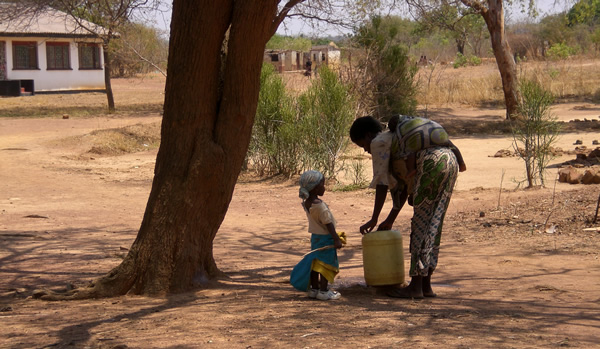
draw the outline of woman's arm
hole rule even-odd
[[[394,205],[390,211],[387,218],[379,225],[378,230],[391,230],[396,219],[399,213],[404,205],[406,201],[408,196],[406,188],[400,192],[392,192],[392,196],[394,203]]]
[[[456,157],[459,165],[459,172],[463,172],[466,171],[467,168],[461,153],[459,149],[449,140],[448,142],[450,146],[451,151],[452,150]]]
[[[371,220],[366,223],[360,227],[361,234],[365,234],[370,232],[374,229],[377,224],[378,218],[384,205],[387,194],[388,189],[388,185],[377,185],[376,188],[375,199],[373,211]]]

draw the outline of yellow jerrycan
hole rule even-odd
[[[364,277],[367,285],[372,286],[394,285],[403,283],[405,279],[404,269],[403,246],[402,237],[399,231],[391,230],[387,231],[376,231],[363,235],[362,240]]]

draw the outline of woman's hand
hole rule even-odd
[[[363,235],[371,232],[375,227],[377,223],[377,221],[372,219],[360,227],[360,233]]]
[[[388,220],[384,220],[380,225],[379,224],[378,231],[382,231],[391,230],[393,226],[393,220],[392,222],[388,222]]]

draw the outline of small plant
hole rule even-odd
[[[467,66],[468,61],[466,57],[462,54],[459,52],[458,54],[457,52],[456,58],[454,61],[453,67],[456,69],[460,67],[464,67]]]
[[[340,185],[333,188],[333,191],[338,192],[349,192],[364,189],[368,187],[369,186],[365,183],[366,184],[359,184],[361,185],[354,184]]]
[[[462,54],[459,51],[456,56],[453,66],[455,69],[461,67],[472,66],[476,66],[481,65],[482,62],[480,58],[476,56],[466,56]]]
[[[560,75],[560,71],[557,69],[551,68],[548,70],[548,74],[551,79],[555,79]]]
[[[543,88],[538,82],[531,80],[522,80],[520,83],[520,89],[521,99],[518,108],[519,113],[514,119],[512,123],[513,144],[516,154],[524,160],[526,169],[526,180],[530,188],[538,184],[544,185],[544,172],[549,162],[553,157],[551,150],[552,145],[557,141],[560,128],[560,124],[550,112],[550,107],[553,101],[551,93]]]
[[[474,66],[478,66],[482,64],[482,62],[481,58],[478,57],[473,55],[474,56],[469,56],[468,59],[469,65]]]
[[[367,182],[365,174],[365,166],[363,160],[353,160],[350,165],[346,170],[348,174],[352,180],[352,185],[358,186],[362,186]]]
[[[559,43],[552,45],[547,51],[547,56],[552,60],[564,60],[573,55],[576,53],[576,49],[567,45],[563,43]]]

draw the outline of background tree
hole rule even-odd
[[[312,43],[310,39],[301,36],[299,37],[292,37],[275,34],[267,43],[266,46],[267,49],[292,50],[301,51],[308,51],[312,48]]]
[[[505,26],[504,0],[487,0],[483,1],[477,0],[407,0],[412,9],[416,9],[419,17],[435,8],[439,8],[443,6],[450,5],[457,7],[461,4],[467,7],[474,13],[481,15],[485,22],[490,35],[492,48],[501,77],[505,103],[507,111],[506,115],[507,120],[517,113],[518,101],[518,90],[516,66],[506,35]],[[533,2],[529,4],[531,12],[533,11]]]
[[[428,11],[424,11],[418,19],[421,32],[431,33],[440,30],[447,32],[450,37],[455,41],[457,51],[462,55],[466,55],[465,48],[468,45],[472,50],[474,55],[481,56],[481,43],[484,38],[489,38],[489,35],[485,35],[485,23],[482,17],[471,10],[463,6],[453,6],[449,4],[443,4],[439,7],[433,8]]]
[[[157,71],[166,76],[167,59],[168,55],[168,40],[164,39],[156,28],[146,26],[138,23],[128,22],[120,28],[118,40],[112,40],[109,46],[111,56],[113,57],[111,67],[111,77],[130,77],[135,75],[148,73],[153,71]]]
[[[362,50],[362,54],[359,58],[358,66],[360,70],[359,79],[355,81],[356,94],[362,99],[362,108],[368,113],[384,121],[394,114],[400,114],[413,115],[416,111],[416,84],[414,79],[417,69],[416,65],[409,62],[407,46],[401,43],[400,28],[396,23],[402,23],[389,17],[376,17],[372,18],[370,22],[358,28],[352,39],[355,46]]]
[[[580,0],[575,3],[569,10],[567,14],[567,19],[570,26],[578,24],[585,24],[589,25],[600,24],[600,0]]]

